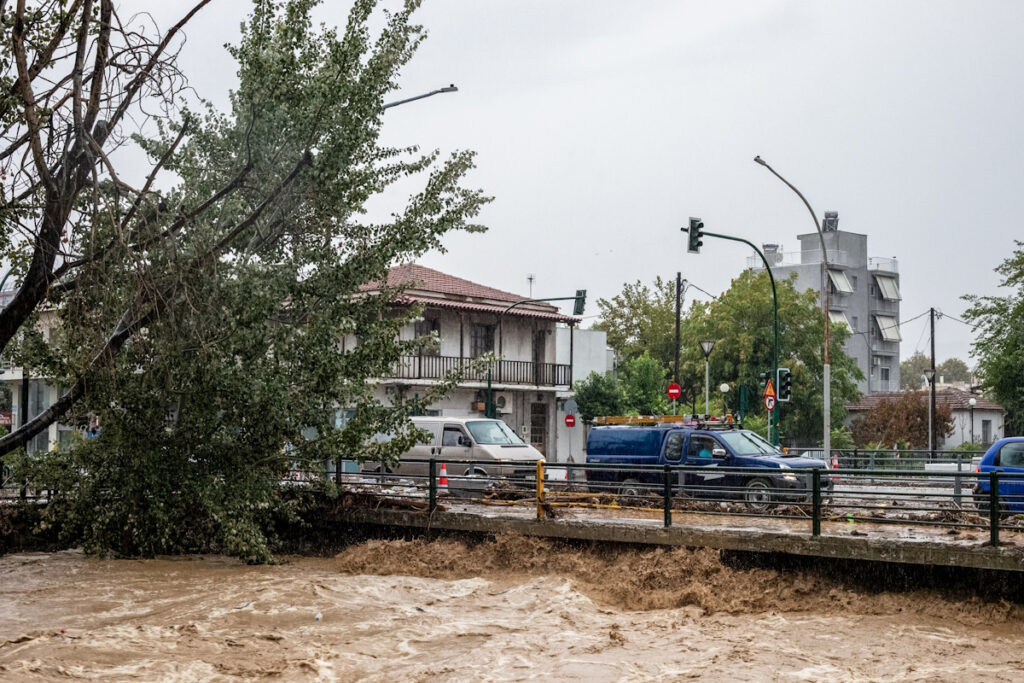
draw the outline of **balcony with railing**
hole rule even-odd
[[[463,357],[423,355],[419,356],[403,356],[386,379],[422,380],[437,380],[445,378],[451,372],[461,369],[463,381],[478,382],[487,382],[489,369],[492,383],[540,386],[568,386],[571,382],[571,366],[567,364],[539,363],[529,361],[499,360],[477,364],[476,359]]]
[[[898,273],[898,263],[896,258],[874,257],[868,257],[868,271],[878,271],[892,273]]]

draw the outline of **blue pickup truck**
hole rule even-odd
[[[688,466],[679,472],[673,490],[700,499],[724,499],[741,500],[751,507],[762,509],[772,504],[809,502],[812,494],[811,469],[818,468],[828,471],[824,461],[786,454],[752,431],[740,429],[710,429],[679,425],[646,427],[628,426],[599,426],[591,429],[587,443],[587,463],[620,466],[587,469],[587,478],[592,491],[615,491],[624,496],[638,496],[662,490],[664,473],[653,470],[638,470],[636,466],[660,465]],[[833,483],[830,476],[821,476],[822,499],[831,496]],[[737,470],[744,468],[770,469],[774,471],[745,473]]]

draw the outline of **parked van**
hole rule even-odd
[[[504,422],[496,419],[469,417],[415,417],[411,419],[415,426],[430,433],[430,437],[401,455],[397,468],[385,467],[384,472],[425,479],[429,474],[429,459],[433,458],[446,464],[450,488],[484,489],[500,477],[521,481],[535,478],[537,460],[545,460],[545,456],[532,446],[526,443]],[[364,472],[382,473],[379,462],[365,462],[362,468]],[[565,479],[565,469],[547,470],[546,479]]]

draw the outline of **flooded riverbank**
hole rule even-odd
[[[333,558],[291,558],[277,566],[246,566],[224,558],[104,560],[71,552],[10,555],[0,561],[0,676],[6,680],[73,678],[115,680],[221,680],[278,678],[306,680],[491,679],[637,680],[686,677],[725,680],[907,679],[912,680],[1018,680],[1024,670],[1024,612],[1012,601],[971,597],[972,590],[878,591],[818,572],[742,569],[722,563],[713,551],[576,549],[544,540],[502,537],[473,545],[460,541],[371,541],[352,546]]]

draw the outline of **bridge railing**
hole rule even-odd
[[[331,483],[342,490],[433,512],[441,506],[477,504],[535,508],[538,519],[557,512],[557,508],[605,510],[602,516],[644,518],[660,514],[666,526],[683,521],[699,525],[718,515],[745,519],[745,524],[759,527],[772,526],[762,520],[777,520],[783,524],[805,523],[811,535],[820,535],[824,524],[830,532],[896,534],[899,527],[939,527],[955,540],[970,540],[980,532],[992,546],[999,543],[1000,530],[1024,531],[1024,474],[913,469],[789,468],[741,468],[710,465],[639,465],[529,462],[517,461],[420,459],[403,461],[393,470],[338,474]]]

